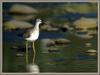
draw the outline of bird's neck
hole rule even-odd
[[[39,29],[39,24],[41,23],[36,23],[34,28],[37,29]]]

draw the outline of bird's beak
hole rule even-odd
[[[43,20],[41,24],[42,25],[46,24]]]

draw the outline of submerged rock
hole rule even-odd
[[[74,13],[78,13],[85,14],[93,12],[97,12],[97,3],[86,3],[88,4],[84,3],[67,3],[69,4],[62,5],[61,8],[68,12]]]
[[[47,44],[47,47],[54,46],[55,46],[55,41],[51,40],[49,40]]]
[[[88,49],[90,50],[86,51],[89,56],[96,56],[97,54],[97,50],[93,49]]]
[[[57,48],[48,48],[48,52],[51,53],[59,52],[61,51]]]
[[[90,49],[86,52],[96,53],[97,51],[98,50],[92,49]]]
[[[31,7],[27,5],[21,4],[14,4],[10,9],[9,14],[10,12],[10,15],[14,18],[12,19],[21,20],[29,20],[33,19],[36,13],[38,13],[38,11],[34,8]]]
[[[13,15],[12,18],[16,20],[32,20],[34,17],[34,15],[23,15],[25,16],[17,15]]]
[[[56,45],[58,45],[69,44],[70,42],[70,40],[66,39],[62,39],[64,38],[60,39],[56,39],[55,41]]]
[[[79,28],[79,29],[84,31],[85,30],[89,30],[87,29],[97,27],[97,19],[95,18],[86,18],[82,17],[82,18],[74,22],[75,28]]]
[[[96,53],[88,53],[89,56],[96,56],[98,54]]]
[[[44,31],[58,31],[58,28],[57,27],[53,27],[50,25],[43,25],[42,27],[41,25],[41,30]]]
[[[79,34],[76,33],[75,35],[81,38],[85,39],[89,39],[93,38],[93,36],[88,34],[83,34],[85,35]]]
[[[20,29],[29,28],[33,27],[33,25],[27,22],[23,21],[13,20],[11,20],[4,23],[4,30],[10,30],[19,28]]]
[[[49,41],[48,40],[47,47],[55,46],[59,46],[66,45],[70,44],[71,41],[67,39],[61,38],[59,39],[53,39]]]
[[[74,22],[75,30],[74,30],[75,32],[74,32],[76,36],[81,37],[81,38],[90,39],[90,38],[93,38],[93,36],[95,34],[97,33],[97,19],[96,18],[85,18],[83,17],[82,18]],[[92,34],[93,34],[93,35]]]
[[[15,13],[19,13],[26,14],[30,14],[37,13],[37,10],[27,5],[21,4],[14,4],[10,9],[10,11],[8,12]]]

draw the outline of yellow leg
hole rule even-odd
[[[33,41],[33,53],[34,51],[33,60],[33,65],[35,61],[35,46]]]
[[[28,63],[28,41],[26,41],[26,66]]]

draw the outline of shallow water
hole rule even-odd
[[[61,34],[57,33],[42,33],[40,36],[42,37],[41,38],[35,42],[36,50],[37,50],[36,53],[37,57],[36,58],[36,62],[39,66],[40,70],[40,72],[79,72],[77,71],[84,72],[96,72],[97,70],[97,56],[90,56],[85,53],[86,50],[87,52],[87,50],[92,48],[93,49],[97,49],[97,45],[95,44],[96,42],[95,43],[96,39],[96,35],[93,39],[87,40],[85,40],[76,36],[70,35],[71,34],[66,34],[64,33],[61,37]],[[25,52],[22,53],[24,56],[16,56],[16,49],[12,49],[11,50],[12,46],[16,46],[20,45],[25,46],[25,44],[24,40],[20,40],[23,39],[17,36],[15,35],[17,34],[12,34],[11,32],[7,32],[4,36],[4,60],[5,58],[4,62],[4,66],[5,66],[3,69],[4,72],[22,72],[26,72],[25,64]],[[66,38],[71,40],[71,43],[67,46],[68,45],[64,46],[59,46],[58,48],[59,52],[49,52],[47,48],[46,47],[46,46],[41,46],[43,45],[42,39],[45,42],[45,39],[57,39],[59,38]],[[94,46],[87,48],[89,47],[85,47],[85,43],[87,42],[91,42],[93,45]],[[29,60],[31,64],[32,60],[31,62],[32,58],[32,51],[30,48],[29,53],[29,58],[30,56]],[[7,68],[8,66],[9,68],[9,69]],[[12,36],[7,36],[10,35]],[[13,69],[11,68],[14,67]],[[11,54],[12,52],[12,56]],[[6,57],[5,55],[6,53]],[[44,35],[42,36],[41,35]],[[48,35],[50,36],[47,36]],[[53,35],[55,36],[52,36]],[[45,45],[47,44],[44,44]],[[14,65],[11,65],[12,64]],[[20,71],[19,70],[20,68]]]

